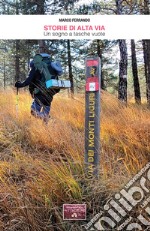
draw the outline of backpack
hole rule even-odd
[[[58,80],[58,76],[62,75],[62,69],[61,65],[59,61],[52,62],[49,54],[43,53],[39,54],[36,54],[30,64],[30,68],[35,67],[35,70],[37,70],[41,73],[42,77],[40,81],[41,90],[42,89],[48,91],[50,91],[56,89],[63,89],[70,88],[71,86],[71,84],[69,80]],[[40,91],[39,88],[34,87],[34,94],[36,94]],[[30,88],[30,93],[32,90],[32,83],[29,88]]]
[[[33,61],[32,61],[35,68],[37,70],[44,76],[43,80],[45,83],[46,86],[46,82],[52,79],[58,79],[58,76],[62,75],[62,69],[61,65],[59,61],[52,62],[51,59],[50,55],[45,53],[40,53],[42,54],[36,54],[33,59]]]

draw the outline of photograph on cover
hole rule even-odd
[[[150,212],[149,204],[150,198],[149,186],[150,174],[149,152],[150,134],[150,54],[150,40],[123,39],[115,40],[84,40],[0,40],[0,105],[1,109],[0,120],[0,230],[27,231],[41,231],[119,230],[148,230],[150,226],[149,216]]]

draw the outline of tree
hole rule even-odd
[[[119,42],[120,55],[119,72],[119,80],[118,95],[118,99],[124,102],[127,102],[127,68],[128,64],[127,55],[127,49],[126,40],[122,39],[120,39]],[[116,0],[116,4],[117,14],[120,15],[122,14],[122,0]]]
[[[150,40],[143,40],[143,44],[144,58],[145,68],[146,84],[146,89],[147,101],[149,107],[150,105]]]
[[[148,99],[147,97],[148,103],[149,108],[150,106],[150,40],[147,40],[147,49],[148,47],[147,54],[147,63],[148,69],[147,67],[148,70],[147,83],[147,87]]]
[[[3,86],[5,90],[6,86],[6,81],[7,77],[6,76],[7,72],[6,69],[7,71],[6,67],[7,69],[6,62],[7,58],[6,57],[7,50],[6,45],[6,43],[0,42],[0,58],[1,56],[0,63],[1,61],[0,70],[0,77],[1,83]]]
[[[140,88],[138,74],[137,61],[136,56],[135,43],[135,42],[132,38],[131,43],[131,49],[132,65],[132,69],[133,79],[134,87],[135,101],[137,104],[141,104],[141,99]]]
[[[119,80],[118,95],[118,99],[124,102],[127,102],[127,64],[128,66],[127,57],[127,50],[126,41],[124,40],[119,40],[120,57],[119,68]]]
[[[101,72],[101,89],[105,90],[104,81],[102,70],[102,49],[103,45],[102,44],[103,42],[101,40],[97,40],[97,54],[100,58],[101,62],[100,61],[101,65],[101,70],[100,68]]]
[[[19,55],[20,51],[19,53],[20,47],[20,43],[19,45],[20,41],[21,40],[16,40],[16,44],[14,45],[16,45],[15,58],[15,73],[16,71],[15,78],[15,82],[19,80],[20,72],[20,57]]]
[[[16,40],[16,53],[15,68],[16,73],[15,76],[15,82],[19,80],[20,68],[19,62],[20,62],[19,56],[20,42],[19,40]],[[19,9],[18,0],[16,2],[16,15],[20,14],[19,13]]]
[[[74,92],[74,83],[73,79],[72,66],[71,50],[70,44],[70,40],[67,40],[67,47],[68,61],[69,76],[69,79],[71,83],[71,93],[73,96]]]
[[[146,85],[146,93],[148,106],[150,107],[150,40],[143,40],[143,45],[144,59],[145,69]],[[149,2],[148,0],[144,0],[144,7],[143,12],[145,15],[149,15],[150,12],[149,7]]]

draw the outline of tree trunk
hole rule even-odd
[[[40,0],[36,2],[37,6],[36,14],[39,15],[44,15],[45,13],[44,5],[45,1],[46,0]],[[46,47],[45,40],[40,40],[38,41],[39,47],[39,53],[47,53],[47,48]]]
[[[145,15],[149,15],[149,0],[144,0],[144,13]]]
[[[45,45],[45,40],[40,40],[38,41],[39,47],[39,53],[46,53],[47,52],[46,43]]]
[[[127,57],[127,49],[126,40],[121,40],[120,38],[119,43],[120,55],[119,72],[119,80],[118,95],[118,99],[124,102],[127,102],[127,64],[128,66]],[[121,15],[122,13],[122,0],[116,0],[116,5],[117,15]]]
[[[127,64],[128,66],[127,57],[127,50],[126,41],[124,40],[119,40],[120,57],[119,68],[119,80],[118,95],[118,99],[124,102],[127,102]]]
[[[97,53],[100,58],[101,62],[101,89],[105,90],[104,81],[103,75],[102,72],[102,50],[100,44],[100,40],[97,40]]]
[[[19,80],[20,70],[20,60],[19,53],[20,45],[20,41],[18,40],[16,40],[16,50],[15,54],[16,52],[15,61],[15,74],[16,72],[15,77],[15,82]]]
[[[18,40],[16,40],[15,55],[16,53],[15,60],[15,82],[19,80],[20,68],[20,60],[19,53],[20,45],[20,41]],[[16,15],[20,14],[19,13],[19,7],[18,0],[16,0]]]
[[[137,104],[141,104],[141,99],[140,88],[138,74],[137,61],[136,56],[135,43],[135,42],[132,38],[131,43],[131,49],[132,65],[133,80],[134,86],[135,101]]]
[[[148,106],[150,107],[150,40],[143,40],[142,43],[143,41],[143,45],[144,59],[145,69],[146,85],[146,93]],[[144,0],[144,15],[148,15],[150,14],[149,5],[149,0]]]
[[[122,4],[123,0],[116,0],[116,9],[117,15],[121,15],[122,13]]]
[[[45,13],[44,5],[45,1],[46,0],[38,0],[37,2],[36,0],[37,8],[37,15],[44,15]]]
[[[147,49],[147,44],[146,40],[142,40],[143,48],[144,63],[145,76],[146,82],[146,97],[148,102],[148,63],[147,65],[148,61],[147,52],[148,47]]]
[[[150,40],[146,40],[147,44],[147,101],[149,108],[150,106]]]
[[[69,79],[71,83],[71,93],[73,97],[74,91],[74,84],[72,70],[72,64],[71,53],[70,44],[70,40],[67,40],[67,47],[68,61],[69,75]]]

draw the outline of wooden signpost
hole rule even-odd
[[[97,57],[87,57],[85,62],[86,68],[86,82],[85,103],[85,158],[86,174],[88,178],[92,178],[94,177],[98,178],[99,174],[100,154],[100,78],[101,69],[100,63],[100,59],[97,55]]]

